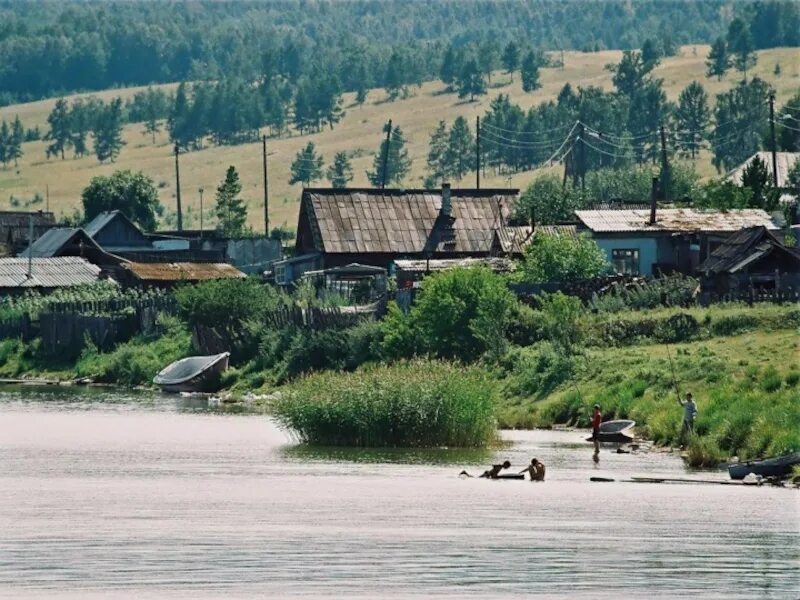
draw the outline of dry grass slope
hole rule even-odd
[[[522,93],[518,76],[512,84],[504,73],[494,74],[489,94],[472,103],[460,101],[455,94],[441,94],[442,84],[438,81],[426,83],[409,98],[386,104],[383,90],[372,90],[364,107],[353,106],[353,94],[345,95],[346,116],[336,128],[312,135],[296,136],[270,141],[270,172],[271,224],[295,226],[300,186],[289,186],[289,166],[296,152],[310,140],[314,141],[328,164],[336,152],[345,151],[351,156],[355,174],[353,185],[367,185],[366,172],[380,143],[382,126],[388,118],[401,127],[409,142],[409,153],[413,160],[412,174],[405,182],[407,186],[420,186],[425,173],[425,162],[429,133],[440,120],[451,121],[461,114],[471,120],[485,112],[492,98],[501,93],[509,94],[514,102],[526,107],[554,98],[566,81],[574,85],[611,87],[610,75],[603,66],[619,61],[621,53],[616,50],[596,53],[569,52],[565,55],[565,69],[546,69],[542,71],[542,88],[531,94]],[[174,209],[175,193],[172,151],[166,133],[159,134],[154,146],[140,124],[126,127],[124,137],[127,144],[115,164],[99,164],[93,156],[62,161],[45,159],[45,142],[31,142],[24,145],[25,156],[17,168],[0,169],[0,208],[10,208],[11,196],[22,200],[22,206],[37,193],[44,197],[49,187],[50,208],[58,214],[70,214],[80,203],[80,193],[92,177],[122,168],[142,170],[159,184],[161,200],[169,212]],[[182,196],[186,212],[185,226],[194,227],[199,225],[199,188],[204,188],[206,215],[213,204],[214,190],[221,180],[228,165],[235,165],[241,174],[243,195],[250,207],[249,223],[256,228],[263,227],[261,152],[260,143],[209,148],[182,156],[181,164]],[[711,95],[732,87],[738,76],[732,72],[721,82],[706,79],[704,62],[708,46],[688,46],[682,48],[679,56],[667,59],[656,69],[656,76],[663,78],[670,99],[675,100],[682,89],[693,80],[701,81]],[[795,47],[761,51],[755,73],[777,87],[779,105],[800,88],[800,54]],[[46,118],[55,102],[51,100],[0,108],[0,118],[11,119],[18,113],[27,128],[38,124],[46,132]],[[528,172],[508,177],[486,177],[481,185],[525,187],[536,174]],[[94,95],[106,99],[119,95],[126,99],[142,88],[103,91]],[[715,174],[708,157],[704,156],[696,166],[705,177]],[[780,78],[773,74],[776,63],[782,67]],[[470,177],[461,184],[472,185],[474,180]],[[45,208],[39,203],[31,208]]]

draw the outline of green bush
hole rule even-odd
[[[424,280],[418,297],[407,316],[392,306],[383,321],[383,353],[389,358],[402,358],[416,355],[472,361],[487,353],[499,358],[505,349],[507,331],[518,302],[508,289],[503,279],[485,268],[456,268],[429,276]]]
[[[756,317],[748,314],[738,314],[724,315],[716,319],[712,319],[711,328],[712,334],[716,336],[731,336],[746,331],[752,330],[758,327],[759,321]]]
[[[475,367],[461,367],[443,362],[416,360],[387,366],[374,366],[351,373],[318,373],[298,380],[273,404],[273,412],[280,423],[306,443],[321,445],[412,447],[482,447],[495,440],[496,428],[493,413],[498,394],[495,380],[484,371]]]
[[[672,343],[689,341],[695,338],[698,334],[700,330],[700,326],[696,319],[691,315],[687,313],[678,313],[658,323],[655,328],[654,335],[655,339],[661,342]]]
[[[233,330],[248,321],[257,320],[267,312],[278,307],[282,300],[278,292],[273,288],[264,285],[254,278],[244,279],[221,279],[208,281],[192,285],[185,285],[178,288],[175,293],[180,315],[189,325],[203,325],[224,330]]]
[[[572,237],[565,235],[535,235],[527,248],[520,268],[514,275],[514,280],[525,283],[567,282],[590,279],[599,275],[608,269],[605,252],[587,235]]]
[[[518,346],[527,346],[539,341],[543,340],[546,336],[544,319],[541,311],[537,311],[526,305],[521,303],[517,303],[512,311],[509,319],[509,323],[507,335],[510,342]]]
[[[800,381],[800,372],[796,371],[791,371],[793,372],[788,373],[785,378],[785,382],[788,387],[793,387],[797,386]]]
[[[504,358],[505,367],[507,372],[507,386],[509,393],[518,396],[527,396],[540,398],[550,393],[575,374],[575,360],[557,351],[551,343],[544,342],[534,347],[524,348],[514,348]]]
[[[191,354],[191,336],[184,326],[174,317],[161,316],[160,321],[165,333],[155,339],[143,336],[138,336],[118,346],[112,352],[100,353],[91,343],[85,347],[75,366],[75,371],[78,377],[92,377],[98,381],[132,386],[137,385],[150,385],[154,376],[162,369],[172,362]]]
[[[775,368],[770,366],[764,372],[761,377],[760,386],[765,392],[770,393],[778,391],[782,386],[782,378]]]

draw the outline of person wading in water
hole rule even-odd
[[[545,477],[545,468],[544,464],[540,462],[534,457],[531,461],[530,465],[521,471],[520,470],[520,474],[529,473],[531,481],[544,481]]]
[[[596,462],[599,457],[600,446],[599,445],[599,438],[600,426],[602,422],[602,416],[600,404],[594,404],[594,411],[591,419],[592,429],[592,438],[594,445],[594,458]]]
[[[510,468],[511,464],[507,459],[504,463],[500,464],[493,465],[490,470],[484,471],[478,478],[498,478],[498,476],[502,470]],[[469,477],[474,477],[464,470],[462,472],[458,475],[463,475]]]

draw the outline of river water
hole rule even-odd
[[[597,466],[591,460],[591,447],[575,432],[505,432],[510,447],[497,451],[439,451],[431,452],[312,450],[298,447],[265,417],[208,409],[206,400],[7,388],[0,392],[0,597],[5,598],[446,598],[654,598],[797,599],[800,595],[800,495],[794,490],[695,484],[589,483],[593,474],[624,478],[632,474],[690,476],[678,458],[658,453],[620,455],[604,450]],[[505,458],[521,469],[535,455],[548,466],[546,483],[458,479],[462,466],[474,471]],[[704,473],[703,477],[723,478],[723,473]]]

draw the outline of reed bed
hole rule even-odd
[[[322,372],[297,380],[273,405],[273,413],[281,425],[292,432],[304,443],[328,446],[384,447],[485,447],[496,439],[494,408],[497,398],[497,384],[489,374],[477,367],[464,367],[441,361],[414,360],[390,365],[373,366],[351,373]]]

